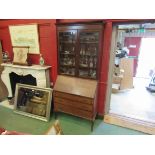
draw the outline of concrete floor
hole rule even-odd
[[[111,96],[110,111],[110,113],[112,113],[140,120],[149,122],[154,123],[155,123],[155,93],[151,93],[148,91],[147,91],[145,87],[148,85],[149,81],[148,79],[138,78],[134,78],[134,89],[124,90],[117,93],[113,93]]]

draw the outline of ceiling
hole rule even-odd
[[[155,23],[145,23],[143,24],[132,24],[120,25],[119,24],[118,29],[131,29],[144,28],[155,28]]]

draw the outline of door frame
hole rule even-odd
[[[115,25],[113,25],[112,30],[112,36],[111,43],[110,54],[109,65],[108,78],[107,87],[106,96],[105,109],[104,114],[106,114],[104,115],[109,114],[110,107],[110,103],[112,90],[112,80],[114,68],[114,64],[115,54],[116,53],[112,52],[116,50],[116,46],[117,32],[117,26]]]
[[[105,102],[104,117],[104,122],[110,124],[118,125],[119,126],[136,130],[146,133],[151,134],[155,134],[155,124],[151,123],[149,123],[145,121],[138,120],[123,116],[115,114],[109,112],[110,110],[110,105],[112,90],[112,81],[114,66],[115,53],[114,52],[116,49],[116,41],[118,32],[117,29],[118,25],[131,24],[139,24],[149,22],[148,19],[147,21],[135,22],[127,22],[123,23],[121,22],[113,24],[112,31],[111,47],[110,50],[109,66],[108,77],[107,85],[106,98]],[[150,21],[152,21],[151,19]]]

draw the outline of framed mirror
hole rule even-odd
[[[50,88],[40,88],[36,86],[27,85],[18,83],[16,86],[15,97],[15,101],[14,112],[20,114],[30,117],[31,117],[45,121],[49,121],[50,117],[51,106],[52,96],[52,91],[54,91]]]

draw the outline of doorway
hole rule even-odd
[[[141,41],[141,46],[139,55],[139,59],[138,64],[136,77],[147,78],[149,78],[149,73],[151,69],[153,70],[155,66],[154,61],[155,63],[154,57],[155,59],[155,38],[142,38]]]
[[[155,25],[153,24],[154,28],[150,28],[150,23],[146,23],[142,24],[128,25],[116,25],[115,30],[117,35],[113,37],[113,42],[115,42],[115,48],[111,49],[118,52],[111,51],[111,56],[114,58],[111,58],[111,74],[109,73],[111,77],[111,88],[109,96],[109,101],[108,110],[104,120],[105,122],[122,126],[127,127],[138,130],[148,133],[155,134],[155,103],[154,105],[155,97],[155,93],[151,92],[146,89],[150,81],[151,76],[151,72],[155,72],[154,71],[155,66],[153,62],[155,47]],[[123,47],[127,51],[125,56],[119,59],[119,64],[116,65],[115,59],[119,57],[115,55],[123,51]],[[118,42],[123,46],[121,48],[117,46]],[[146,26],[144,31],[144,25]]]

